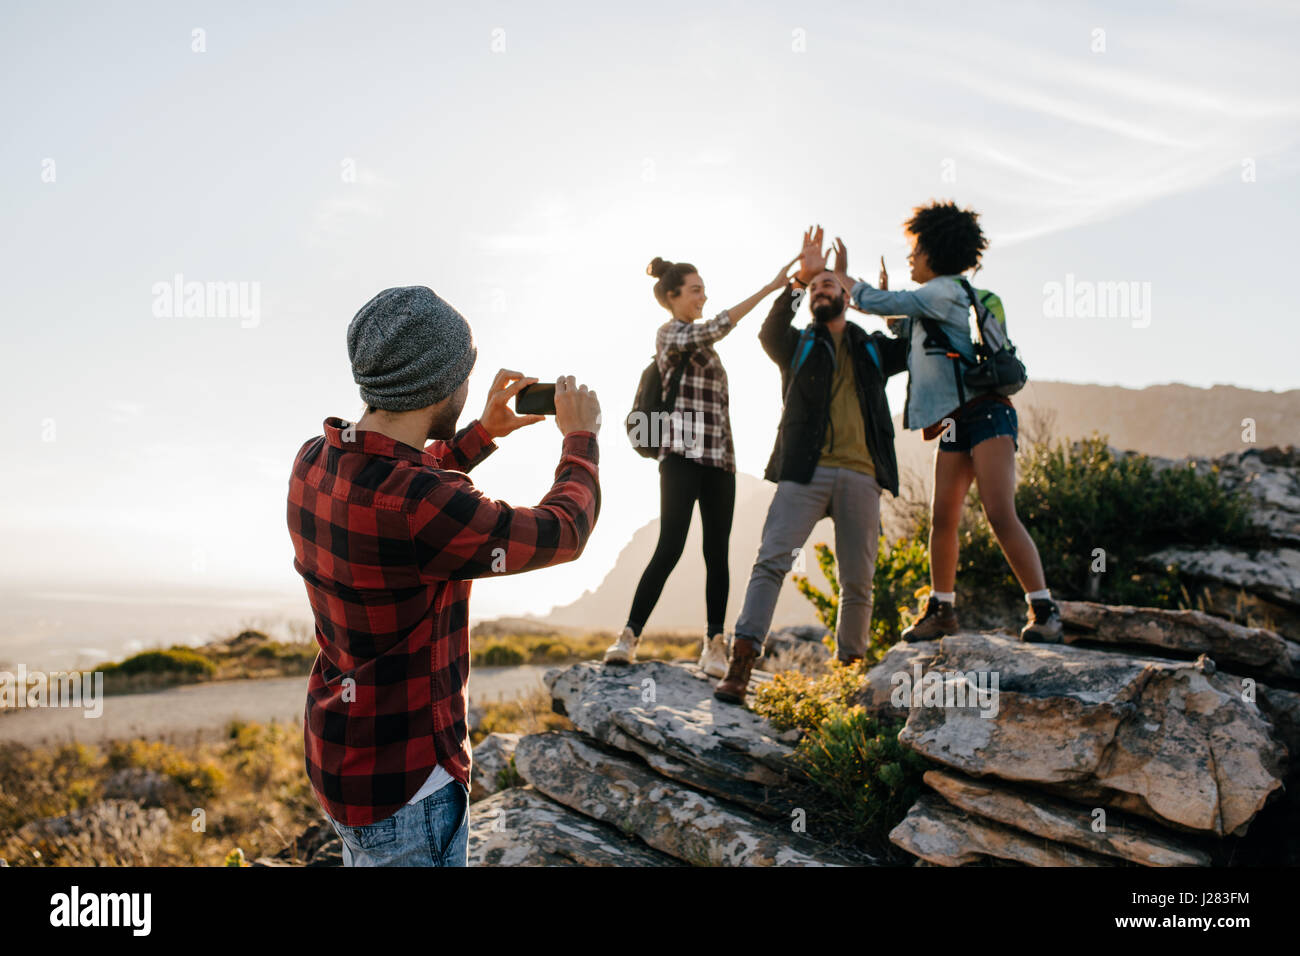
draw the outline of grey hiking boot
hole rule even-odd
[[[1044,643],[1058,643],[1062,642],[1063,625],[1057,605],[1052,600],[1033,600],[1030,605],[1028,613],[1028,622],[1021,632],[1021,640],[1025,642]]]

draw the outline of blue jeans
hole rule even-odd
[[[1018,450],[1018,417],[1014,408],[999,402],[988,401],[968,410],[955,420],[950,431],[941,436],[939,446],[940,451],[969,453],[974,446],[985,440],[1005,435],[1012,438],[1014,447]]]
[[[331,823],[343,842],[344,866],[395,866],[418,867],[441,866],[468,867],[468,790],[457,781],[453,781],[417,803],[405,805],[393,815],[376,823],[362,826],[346,826],[330,818]]]

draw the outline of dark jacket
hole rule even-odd
[[[791,325],[797,307],[789,284],[774,304],[758,335],[766,354],[782,368],[783,411],[777,437],[764,477],[770,481],[793,480],[804,484],[811,480],[825,440],[835,362],[834,337],[821,323],[813,322],[801,332]],[[865,428],[866,443],[875,465],[877,482],[896,496],[898,492],[898,469],[894,446],[894,428],[884,388],[888,377],[907,369],[908,341],[879,332],[868,333],[850,320],[844,327],[853,357],[854,375]]]

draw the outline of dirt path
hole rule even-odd
[[[17,742],[28,746],[73,740],[88,744],[111,739],[164,737],[178,739],[220,735],[230,718],[264,722],[273,720],[301,725],[307,677],[247,680],[183,686],[151,693],[110,696],[103,700],[103,712],[99,718],[86,718],[83,710],[67,708],[23,709],[0,714],[0,740]],[[470,680],[470,701],[474,705],[518,697],[542,686],[543,666],[528,666],[473,669]]]

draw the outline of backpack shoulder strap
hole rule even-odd
[[[684,373],[694,351],[694,348],[689,348],[682,351],[677,364],[672,373],[668,388],[663,401],[663,406],[667,411],[671,412],[676,403],[676,399]]]
[[[979,344],[990,353],[1011,348],[1005,328],[1005,317],[1002,313],[1000,302],[996,313],[977,293],[963,276],[959,280],[976,315],[976,327],[979,338]],[[998,301],[991,291],[985,289],[985,295],[993,297],[994,301]]]
[[[930,317],[923,317],[919,317],[929,336],[942,343],[946,349],[946,355],[952,362],[959,402],[959,407],[965,404],[965,390],[962,365],[966,361],[952,346],[951,341],[943,330],[938,321]]]
[[[790,368],[792,373],[797,373],[813,347],[815,336],[815,331],[813,327],[807,327],[800,332],[800,336],[793,355]]]

